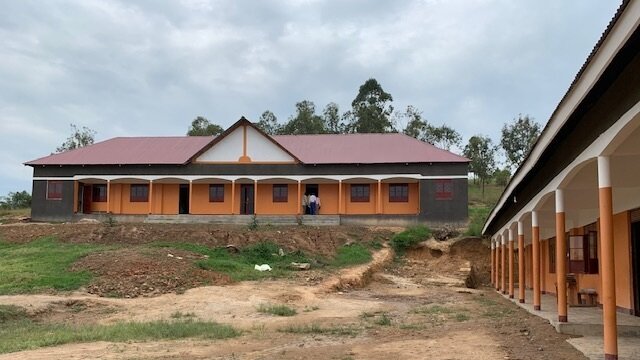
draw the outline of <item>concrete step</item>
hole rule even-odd
[[[251,224],[254,220],[254,215],[188,215],[151,215],[147,216],[144,222],[149,223],[197,223],[220,224],[247,225]],[[292,215],[256,215],[255,220],[258,225],[271,225],[275,226],[286,225],[299,225],[299,224],[311,226],[335,226],[340,225],[340,215],[304,215],[300,217]]]

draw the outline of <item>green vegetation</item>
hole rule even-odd
[[[431,305],[433,306],[421,307],[412,310],[413,313],[429,315],[448,314],[452,313],[454,311],[451,309],[443,306],[437,305]]]
[[[73,272],[68,270],[69,266],[78,259],[92,252],[103,250],[107,247],[101,245],[85,244],[72,244],[60,243],[52,237],[46,237],[29,243],[19,244],[0,242],[0,272],[2,276],[0,282],[0,295],[24,293],[34,293],[52,289],[63,291],[75,290],[89,282],[92,275],[88,272]]]
[[[185,313],[179,312],[181,311],[177,311],[171,314],[171,316],[172,319],[177,319],[194,318],[196,317],[195,313],[191,312]]]
[[[23,208],[11,209],[7,209],[0,207],[0,217],[29,217],[31,213],[31,209],[29,207]]]
[[[359,334],[361,330],[358,328],[351,326],[343,326],[323,327],[317,324],[312,324],[310,325],[292,325],[279,329],[278,331],[282,332],[298,334],[314,334],[323,335],[346,336],[355,336]]]
[[[513,314],[514,310],[512,308],[505,306],[497,301],[483,297],[479,296],[473,298],[480,304],[484,306],[482,316],[484,317],[496,319],[507,317]]]
[[[285,305],[260,304],[257,309],[257,312],[270,314],[278,316],[293,316],[297,314],[296,310]]]
[[[216,271],[226,274],[236,281],[256,280],[266,278],[270,278],[285,277],[293,271],[289,267],[291,262],[309,262],[309,258],[302,252],[298,251],[279,256],[279,246],[271,242],[260,242],[239,250],[237,253],[231,253],[225,248],[212,248],[202,245],[186,243],[157,243],[153,246],[175,248],[195,252],[207,256],[208,258],[196,261],[196,265],[203,269]],[[255,264],[269,264],[273,270],[261,272],[254,269]]]
[[[483,227],[485,222],[489,215],[490,211],[490,207],[469,207],[469,225],[465,234],[469,236],[481,236]]]
[[[382,313],[380,317],[375,320],[374,321],[375,324],[382,326],[387,326],[391,325],[391,319],[386,313]]]
[[[346,245],[338,248],[337,253],[335,257],[329,264],[335,267],[344,267],[356,265],[366,263],[372,260],[372,256],[370,250],[366,247],[361,244],[357,244]]]
[[[499,198],[504,190],[504,186],[497,185],[493,184],[486,184],[485,189],[484,200],[482,194],[482,189],[480,184],[475,184],[470,180],[468,184],[468,191],[469,203],[471,207],[482,206],[492,208],[497,202]]]
[[[27,314],[24,308],[14,305],[0,305],[0,324],[12,321],[23,319],[27,317]]]
[[[421,225],[417,225],[419,226],[409,227],[404,231],[394,235],[391,240],[391,244],[397,254],[402,254],[409,248],[423,241],[428,239],[431,235],[431,231],[428,227]]]
[[[157,321],[144,323],[134,322],[119,323],[112,325],[95,325],[47,324],[33,322],[29,320],[17,320],[0,327],[0,353],[6,353],[51,346],[73,343],[103,341],[120,342],[179,339],[193,337],[208,339],[224,339],[239,336],[240,332],[230,326],[211,322],[191,320]]]
[[[464,313],[456,313],[454,317],[455,320],[459,322],[461,322],[466,321],[470,319],[470,317],[468,314]]]

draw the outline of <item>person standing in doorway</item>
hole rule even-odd
[[[309,204],[311,215],[316,215],[317,207],[317,198],[314,192],[309,197]]]
[[[305,194],[302,197],[302,215],[310,213],[309,212],[309,197],[307,193],[303,193]]]
[[[318,215],[320,210],[321,204],[321,202],[319,196],[316,196],[316,212],[315,210],[316,215]]]

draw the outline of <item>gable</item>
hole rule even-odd
[[[221,138],[211,147],[198,156],[194,162],[207,163],[295,163],[296,159],[266,135],[257,130],[247,122],[231,128],[231,131],[220,136]]]

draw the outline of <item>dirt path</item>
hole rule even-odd
[[[214,341],[188,340],[135,343],[119,343],[99,342],[84,344],[73,344],[3,355],[0,359],[127,359],[131,358],[154,359],[372,359],[585,359],[574,349],[547,323],[523,311],[488,288],[478,290],[434,285],[423,281],[430,270],[417,256],[402,264],[395,264],[374,275],[369,272],[372,282],[362,289],[327,292],[327,286],[309,285],[302,280],[248,282],[232,285],[204,287],[189,290],[180,295],[166,294],[153,298],[113,299],[78,293],[67,296],[33,295],[0,297],[0,303],[26,306],[32,313],[40,313],[43,321],[70,321],[76,323],[97,322],[106,324],[126,320],[144,321],[158,319],[168,319],[177,311],[194,314],[199,318],[230,324],[245,331],[236,339]],[[337,328],[350,329],[349,333],[335,335],[314,333],[308,334],[278,331],[286,326],[312,324],[328,329]],[[279,317],[258,313],[255,308],[263,303],[285,304],[298,310],[298,314],[292,317]],[[336,279],[329,279],[322,284],[342,283]],[[368,268],[360,268],[357,272],[366,273]],[[352,276],[353,270],[341,274]]]

